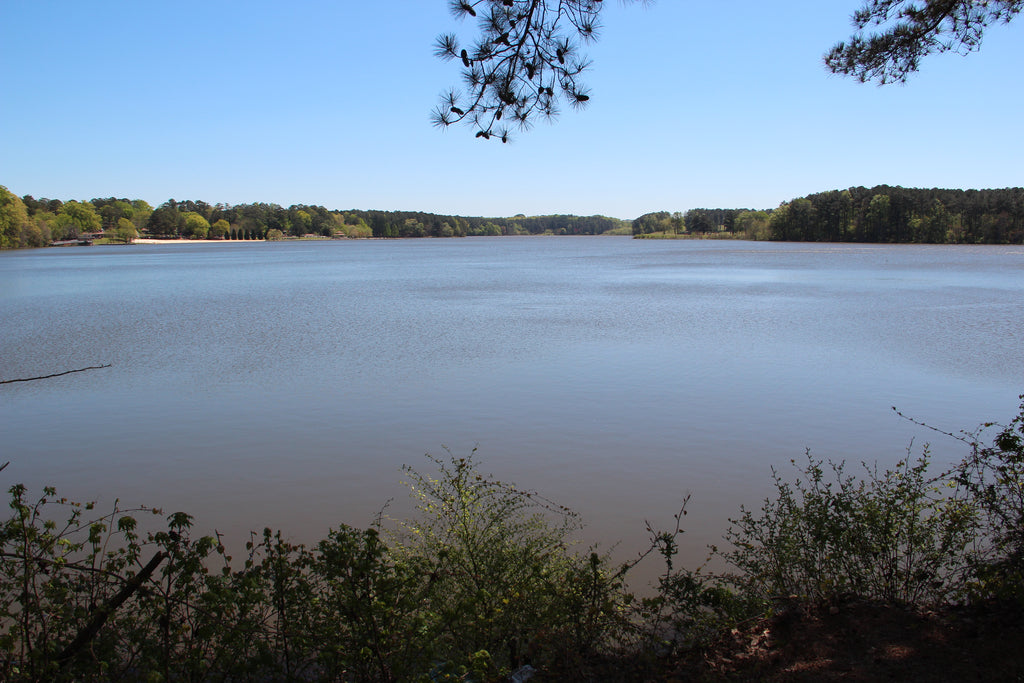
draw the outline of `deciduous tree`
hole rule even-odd
[[[152,206],[144,200],[138,199],[131,202],[133,209],[133,214],[130,218],[137,229],[144,227],[153,212]]]
[[[20,198],[12,193],[5,186],[0,186],[0,249],[16,248],[21,246],[21,234],[24,226],[30,223],[25,205]]]
[[[743,211],[736,217],[734,227],[736,231],[745,233],[749,239],[761,240],[768,239],[770,235],[769,224],[769,215],[764,211]]]
[[[60,236],[66,239],[74,238],[83,233],[90,233],[99,232],[102,228],[100,216],[96,212],[91,203],[71,200],[63,204],[59,210],[56,223],[59,227]]]
[[[184,214],[184,228],[183,232],[184,236],[194,239],[206,239],[210,228],[209,222],[199,213],[190,211]]]
[[[114,232],[116,239],[125,243],[126,244],[130,243],[138,237],[138,232],[131,220],[127,218],[118,219],[117,227]]]
[[[222,239],[226,237],[230,230],[230,225],[228,221],[224,219],[219,219],[210,226],[209,235],[210,239]]]

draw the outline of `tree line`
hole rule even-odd
[[[112,241],[129,242],[142,235],[158,238],[217,239],[282,239],[288,237],[318,236],[329,238],[403,238],[558,234],[563,235],[596,235],[616,231],[628,235],[629,222],[603,216],[551,215],[530,217],[520,214],[510,218],[467,217],[408,211],[350,210],[331,210],[316,205],[293,205],[286,208],[272,203],[230,204],[169,200],[155,208],[145,201],[111,197],[80,201],[16,196],[0,185],[0,249],[47,246],[55,242],[102,236]]]
[[[908,189],[899,187],[880,186],[870,189],[861,187],[810,195],[782,205],[770,216],[771,239],[806,241],[910,243],[991,244],[1024,243],[1024,188],[982,190]]]
[[[109,197],[84,201],[18,197],[0,185],[0,249],[45,246],[57,242],[101,235],[111,241],[129,242],[141,235],[162,238],[215,239],[282,239],[288,237],[318,236],[328,238],[394,238],[488,236],[555,234],[564,235],[632,234],[636,236],[691,236],[786,241],[981,244],[1024,244],[1024,188],[974,190],[918,189],[882,185],[821,192],[790,200],[771,210],[708,208],[647,213],[630,222],[603,216],[550,215],[546,216],[470,217],[410,211],[331,210],[315,205],[293,205],[286,208],[272,203],[230,204],[169,200],[154,208],[144,200]]]
[[[666,235],[715,236],[762,240],[834,242],[966,244],[1024,244],[1024,188],[974,190],[918,189],[881,185],[870,188],[860,187],[816,193],[784,202],[777,209],[760,211],[745,209],[693,209],[684,213],[655,212],[639,217],[632,222],[633,236]]]

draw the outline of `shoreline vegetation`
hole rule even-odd
[[[630,221],[611,217],[566,215],[494,217],[469,217],[410,211],[329,210],[321,206],[295,205],[286,208],[266,203],[234,205],[170,200],[155,208],[145,201],[110,197],[85,201],[19,197],[0,185],[0,249],[28,248],[85,243],[129,243],[142,239],[208,241],[352,238],[402,238],[529,235],[630,235],[644,239],[731,239],[822,242],[964,244],[1024,244],[1024,188],[979,190],[911,189],[881,185],[817,193],[787,201],[772,209],[691,209],[685,212],[652,212]]]
[[[534,491],[496,480],[482,471],[475,450],[466,457],[426,455],[429,470],[402,468],[416,511],[411,519],[391,520],[382,511],[368,530],[341,525],[313,546],[291,544],[276,530],[252,534],[240,561],[228,556],[222,534],[198,536],[192,516],[144,507],[97,512],[94,504],[69,501],[49,486],[36,498],[20,485],[9,487],[11,516],[0,524],[0,677],[7,681],[279,680],[347,681],[770,680],[1015,680],[1024,674],[1018,650],[1024,624],[1024,394],[1018,415],[1007,424],[986,423],[973,432],[937,432],[961,442],[967,454],[950,471],[932,474],[927,447],[883,472],[868,462],[857,469],[807,456],[786,473],[772,469],[774,495],[728,521],[724,547],[709,549],[731,568],[722,574],[680,566],[678,538],[685,531],[686,499],[667,527],[647,526],[648,550],[623,565],[574,541],[579,515]],[[635,596],[625,584],[633,567],[653,560],[664,567],[648,596]]]

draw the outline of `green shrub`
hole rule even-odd
[[[996,423],[987,423],[964,439],[971,446],[971,453],[953,472],[956,481],[978,510],[982,522],[980,533],[985,542],[984,550],[973,560],[974,582],[971,589],[976,598],[1010,598],[1024,602],[1024,401],[1019,412],[1010,424],[1002,427],[990,446],[982,446],[981,439],[985,431]]]
[[[731,520],[726,537],[734,549],[722,555],[737,569],[748,590],[766,599],[792,595],[813,600],[830,599],[845,595],[911,603],[935,603],[960,597],[967,579],[966,570],[976,537],[976,511],[970,501],[956,495],[944,477],[934,478],[928,475],[928,449],[913,463],[909,457],[883,473],[865,465],[865,476],[859,479],[845,473],[844,463],[826,463],[811,457],[791,483],[772,470],[777,496],[764,502],[759,515],[742,507],[740,519]]]
[[[754,595],[736,587],[730,577],[683,568],[674,570],[659,578],[656,595],[642,599],[640,614],[647,641],[645,649],[665,657],[679,651],[707,646],[720,636],[742,623],[765,612],[766,604]]]
[[[673,531],[656,531],[648,524],[651,543],[646,555],[657,550],[665,562],[665,572],[659,577],[654,595],[641,599],[637,613],[641,639],[639,649],[648,657],[652,654],[670,656],[680,649],[693,649],[707,645],[722,633],[734,627],[741,622],[763,612],[763,603],[751,594],[737,589],[731,577],[702,572],[703,567],[697,569],[675,568],[674,563],[678,550],[678,537],[682,532],[682,518],[686,515],[687,495],[680,510],[674,517],[676,523]]]
[[[440,471],[432,477],[407,468],[420,516],[401,525],[398,542],[385,543],[379,525],[363,531],[342,526],[310,549],[291,543],[269,529],[249,541],[242,568],[234,569],[219,536],[192,536],[192,517],[175,512],[156,530],[138,529],[133,512],[116,507],[108,514],[87,518],[93,507],[57,499],[53,488],[31,503],[23,486],[11,488],[13,514],[0,528],[0,677],[4,681],[415,680],[494,680],[528,662],[551,671],[570,672],[619,641],[630,623],[621,571],[613,571],[604,556],[574,552],[571,536],[579,527],[575,514],[535,494],[480,475],[472,458],[430,459]]]
[[[610,570],[607,560],[594,553],[578,554],[572,551],[572,536],[579,528],[577,514],[534,493],[484,476],[478,471],[473,452],[468,458],[427,456],[440,472],[438,476],[425,475],[410,467],[404,468],[420,515],[402,525],[397,541],[397,552],[428,569],[430,582],[424,626],[429,647],[439,658],[466,666],[484,650],[497,671],[506,672],[528,662],[564,669],[614,639],[626,598],[620,576]]]
[[[428,593],[428,573],[417,558],[397,562],[376,528],[361,530],[342,527],[318,543],[308,569],[313,591],[315,620],[311,636],[318,645],[317,656],[321,675],[328,680],[341,680],[347,672],[349,680],[369,681],[384,680],[407,680],[428,669],[431,663],[430,652],[423,648],[421,634],[427,625],[420,609]]]
[[[606,556],[576,547],[577,514],[537,494],[482,474],[474,457],[427,457],[435,473],[404,467],[418,513],[386,535],[380,520],[365,531],[342,526],[308,549],[268,529],[250,539],[242,566],[234,569],[219,536],[193,536],[191,516],[176,512],[150,530],[136,520],[163,514],[147,508],[97,513],[94,505],[69,502],[49,487],[34,501],[22,485],[10,487],[11,516],[0,524],[0,681],[131,681],[290,680],[298,681],[497,680],[528,663],[555,679],[616,678],[627,664],[633,675],[655,674],[659,658],[709,643],[726,630],[769,610],[776,597],[829,600],[852,596],[917,604],[1008,597],[1024,601],[1024,402],[1019,414],[987,447],[980,442],[988,425],[959,438],[972,449],[961,465],[940,476],[930,476],[928,450],[883,472],[867,465],[859,478],[846,473],[845,466],[810,457],[790,481],[772,470],[775,492],[756,513],[744,508],[725,534],[732,548],[721,554],[737,572],[718,576],[675,566],[686,501],[669,532],[648,529],[651,546],[635,560],[615,568]],[[661,555],[666,567],[650,595],[636,602],[626,590],[625,577],[650,554]]]

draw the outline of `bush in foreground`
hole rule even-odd
[[[867,465],[859,478],[847,473],[845,466],[808,457],[791,481],[773,471],[776,492],[757,513],[744,509],[725,535],[732,548],[721,552],[736,571],[718,576],[675,566],[685,501],[668,532],[649,527],[650,550],[623,566],[574,543],[578,516],[537,494],[482,474],[474,457],[428,457],[435,474],[404,468],[419,513],[391,529],[381,520],[365,531],[342,526],[311,547],[289,543],[271,529],[251,537],[240,567],[233,564],[218,536],[193,536],[191,516],[172,513],[157,530],[139,523],[163,514],[158,510],[113,508],[107,513],[61,498],[49,487],[34,501],[22,485],[10,488],[12,515],[0,525],[0,679],[8,681],[293,681],[497,680],[534,669],[555,679],[646,677],[683,651],[703,648],[750,618],[771,613],[779,598],[825,603],[855,597],[913,605],[1024,598],[1024,403],[1018,416],[984,447],[981,431],[960,436],[971,452],[958,467],[940,476],[929,475],[928,452],[883,472]],[[647,555],[660,556],[666,568],[647,597],[637,600],[625,588],[627,573]]]
[[[269,529],[251,539],[241,568],[235,569],[219,538],[192,536],[192,518],[181,512],[166,517],[166,529],[139,535],[137,517],[158,510],[115,508],[93,518],[94,507],[57,499],[53,488],[32,502],[21,485],[11,488],[13,514],[0,529],[0,678],[10,681],[65,680],[313,680],[352,681],[496,679],[524,665],[569,670],[611,645],[626,626],[627,597],[620,574],[594,552],[575,552],[571,535],[577,528],[576,514],[536,495],[482,475],[473,457],[430,458],[440,473],[434,477],[405,468],[421,514],[402,524],[386,543],[381,523],[363,531],[342,526],[311,548],[290,543]]]
[[[746,590],[765,599],[790,595],[818,601],[848,595],[889,602],[936,604],[962,598],[966,587],[969,560],[974,551],[978,512],[973,502],[950,489],[947,478],[928,476],[929,462],[927,451],[914,462],[908,457],[884,473],[865,465],[862,478],[848,474],[843,463],[826,463],[807,455],[807,462],[790,482],[773,469],[776,497],[765,501],[758,515],[744,508],[725,535],[733,548],[724,557],[738,569]]]

